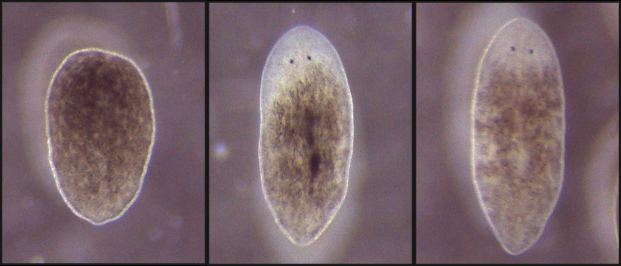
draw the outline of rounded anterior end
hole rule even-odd
[[[539,238],[558,200],[563,182],[565,135],[565,105],[561,69],[553,45],[544,31],[532,21],[520,18],[510,21],[495,35],[484,53],[479,66],[472,105],[471,135],[471,150],[472,174],[479,200],[485,215],[502,247],[510,254],[517,255],[529,249]]]
[[[345,71],[337,52],[331,43],[320,33],[308,27],[301,26],[288,31],[273,47],[267,59],[262,76],[260,97],[261,118],[259,148],[259,157],[262,191],[278,226],[293,243],[304,246],[313,243],[328,226],[338,211],[347,193],[350,163],[353,150],[353,103]]]
[[[84,49],[75,52],[66,57],[56,71],[49,86],[45,109],[50,164],[52,168],[57,187],[66,203],[76,215],[95,225],[101,225],[119,218],[131,205],[139,194],[151,155],[155,131],[155,119],[150,88],[144,76],[133,61],[118,54],[98,49]]]

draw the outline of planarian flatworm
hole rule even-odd
[[[132,60],[121,55],[99,49],[83,49],[72,53],[66,57],[54,74],[51,80],[45,105],[46,130],[48,141],[49,159],[57,187],[64,201],[77,216],[95,225],[101,225],[117,219],[122,216],[138,197],[149,162],[154,141],[155,129],[155,119],[150,88],[143,74]]]
[[[565,109],[564,92],[560,65],[554,48],[548,36],[538,25],[527,19],[519,18],[505,24],[492,39],[482,56],[477,75],[472,105],[471,136],[471,164],[473,180],[482,209],[497,239],[505,251],[513,255],[521,254],[532,246],[539,238],[558,200],[563,182],[565,135]]]
[[[316,30],[303,26],[292,29],[279,39],[269,54],[263,70],[260,93],[260,112],[261,116],[259,145],[258,150],[262,191],[265,199],[280,229],[295,245],[306,246],[315,241],[328,226],[338,211],[347,193],[350,163],[352,157],[354,130],[352,97],[343,65],[337,52],[329,40]]]

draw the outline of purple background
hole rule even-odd
[[[618,152],[618,120],[616,141],[608,132],[615,127],[613,120],[619,109],[619,5],[579,4],[533,4],[521,5],[499,4],[417,4],[416,11],[416,262],[424,263],[618,263],[618,246],[608,205],[613,200],[608,190],[610,182],[610,165],[615,162],[614,149]],[[559,200],[539,240],[529,250],[518,256],[511,256],[502,249],[487,223],[476,199],[469,162],[470,106],[477,65],[484,48],[502,25],[516,17],[526,17],[540,25],[549,36],[555,48],[562,69],[566,103],[566,137],[564,182]],[[618,154],[616,159],[618,176]]]
[[[209,4],[209,114],[210,118],[209,139],[209,262],[215,262],[391,262],[412,263],[412,213],[412,4]],[[295,247],[278,231],[261,193],[259,182],[258,149],[259,125],[259,93],[262,70],[271,48],[284,33],[297,25],[307,25],[319,31],[331,41],[341,57],[353,97],[355,126],[354,149],[350,175],[350,189],[343,205],[333,222],[316,242],[305,248]]]
[[[176,23],[167,24],[166,9],[173,7],[165,4],[45,3],[2,3],[2,262],[205,262],[205,53],[205,4],[179,4]],[[112,49],[134,60],[146,76],[152,91],[156,120],[156,131],[153,152],[141,193],[129,210],[118,220],[102,226],[94,226],[74,215],[65,204],[56,188],[46,159],[47,151],[44,135],[43,104],[48,81],[64,57],[74,50],[91,46]],[[54,38],[41,38],[42,33],[61,18],[80,18],[83,23],[74,23],[68,28],[56,28],[58,35],[52,35],[65,40],[57,44]],[[92,22],[111,31],[72,32],[70,28],[76,28]],[[180,33],[182,38],[176,41],[171,32]]]

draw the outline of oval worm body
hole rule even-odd
[[[155,124],[151,93],[146,79],[133,61],[121,55],[98,49],[84,49],[75,52],[67,56],[56,71],[51,81],[45,108],[46,112],[46,131],[48,139],[49,159],[57,186],[65,202],[77,216],[95,225],[101,225],[119,218],[131,205],[139,194],[150,157],[154,140]]]
[[[344,199],[347,191],[350,164],[353,148],[353,103],[346,75],[339,56],[332,44],[320,33],[308,27],[301,26],[288,31],[273,47],[267,59],[262,76],[260,96],[261,120],[259,146],[259,157],[262,191],[276,222],[288,238],[295,244],[304,246],[313,242],[321,235],[336,214]]]
[[[475,86],[472,109],[472,135],[471,158],[473,179],[480,203],[498,241],[509,254],[517,255],[530,248],[539,238],[557,202],[563,181],[564,161],[565,111],[564,95],[560,65],[551,41],[541,28],[529,20],[520,18],[510,21],[495,35],[484,53],[480,63]]]

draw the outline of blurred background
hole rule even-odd
[[[2,3],[2,262],[205,262],[205,5],[201,3],[144,4],[66,3]],[[48,161],[43,109],[47,87],[54,72],[66,56],[77,49],[96,47],[120,53],[134,60],[146,77],[152,91],[156,121],[155,142],[151,159],[139,197],[120,219],[102,226],[94,226],[74,215],[64,202],[56,188]]]
[[[268,262],[375,262],[412,263],[412,60],[412,4],[209,4],[209,13],[209,259],[209,263]],[[294,246],[277,227],[261,192],[258,160],[259,116],[259,93],[262,70],[271,48],[286,31],[298,25],[307,25],[319,31],[330,40],[340,55],[349,83],[354,103],[354,153],[351,165],[348,193],[340,210],[332,222],[316,242],[306,247]]]
[[[618,224],[612,210],[614,178],[618,179],[619,39],[619,4],[526,4],[522,5],[500,4],[417,4],[416,9],[416,254],[416,263],[619,263],[619,256],[615,228]],[[558,203],[537,243],[521,255],[512,256],[505,252],[495,238],[478,203],[471,177],[469,156],[470,110],[475,75],[480,57],[487,44],[502,25],[516,17],[526,17],[540,25],[552,40],[562,69],[566,103],[566,134],[564,183]]]

